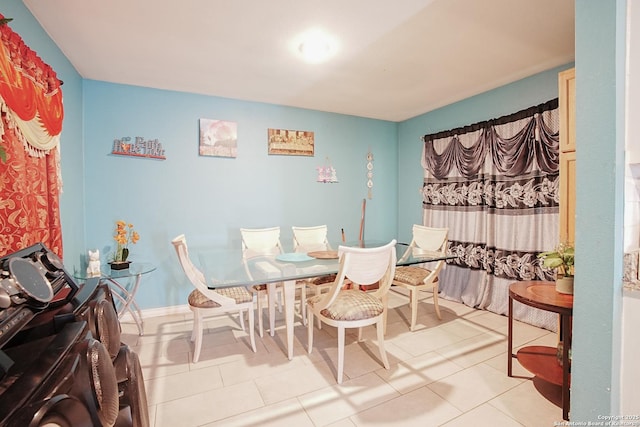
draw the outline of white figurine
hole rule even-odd
[[[87,269],[87,277],[101,277],[100,267],[101,269],[100,262],[100,257],[99,250],[97,249],[94,251],[89,250],[88,253],[89,261]]]

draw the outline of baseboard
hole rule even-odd
[[[142,310],[142,318],[147,319],[155,317],[159,317],[171,315],[184,314],[190,314],[191,312],[188,305],[184,304],[185,305],[180,305],[147,309]],[[120,320],[124,322],[133,322],[134,320],[129,311],[123,314]]]

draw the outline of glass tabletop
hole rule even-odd
[[[113,270],[108,263],[101,266],[101,277],[109,279],[115,279],[131,277],[146,274],[152,272],[157,268],[154,264],[145,262],[132,262],[127,269],[119,270]],[[91,277],[87,275],[86,269],[79,271],[74,271],[73,275],[75,279],[85,280]]]
[[[312,248],[308,251],[301,247],[295,252],[285,247],[284,253],[264,254],[252,254],[247,260],[243,262],[241,249],[217,248],[208,248],[195,251],[191,250],[194,261],[198,260],[201,268],[206,278],[208,287],[215,288],[237,286],[248,286],[258,284],[291,280],[297,280],[324,275],[337,273],[339,269],[339,260],[337,256],[337,249],[339,245],[349,246],[370,247],[381,246],[389,242],[379,241],[369,241],[365,242],[350,242],[333,245],[329,248]],[[439,253],[411,249],[407,252],[408,244],[398,243],[396,247],[397,265],[410,265],[447,259],[452,259],[456,256],[444,256]]]

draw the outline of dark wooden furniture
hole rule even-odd
[[[523,281],[512,283],[509,288],[508,327],[508,376],[512,376],[512,362],[513,357],[517,358],[521,365],[538,377],[553,384],[562,386],[562,398],[563,420],[569,420],[570,396],[570,361],[569,354],[571,346],[572,333],[571,329],[573,301],[573,295],[558,293],[555,289],[555,283],[538,281]],[[514,356],[513,351],[513,300],[529,306],[548,311],[558,313],[560,317],[560,325],[559,336],[562,343],[562,364],[557,357],[557,348],[542,346],[530,346],[521,348]]]

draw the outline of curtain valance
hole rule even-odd
[[[0,25],[0,111],[6,114],[9,125],[14,127],[18,130],[17,135],[31,156],[42,156],[58,145],[63,121],[63,108],[61,82],[51,67],[42,61],[42,59],[23,42],[22,38],[7,25]],[[4,129],[0,126],[0,136],[4,134]],[[0,13],[0,19],[4,18]]]
[[[557,173],[559,150],[557,134],[548,123],[550,112],[558,107],[558,98],[543,104],[506,116],[443,132],[423,136],[424,147],[421,165],[439,180],[448,176],[455,167],[460,175],[468,179],[475,179],[483,167],[488,155],[497,171],[509,177],[521,176],[531,169],[535,162],[544,173]]]

